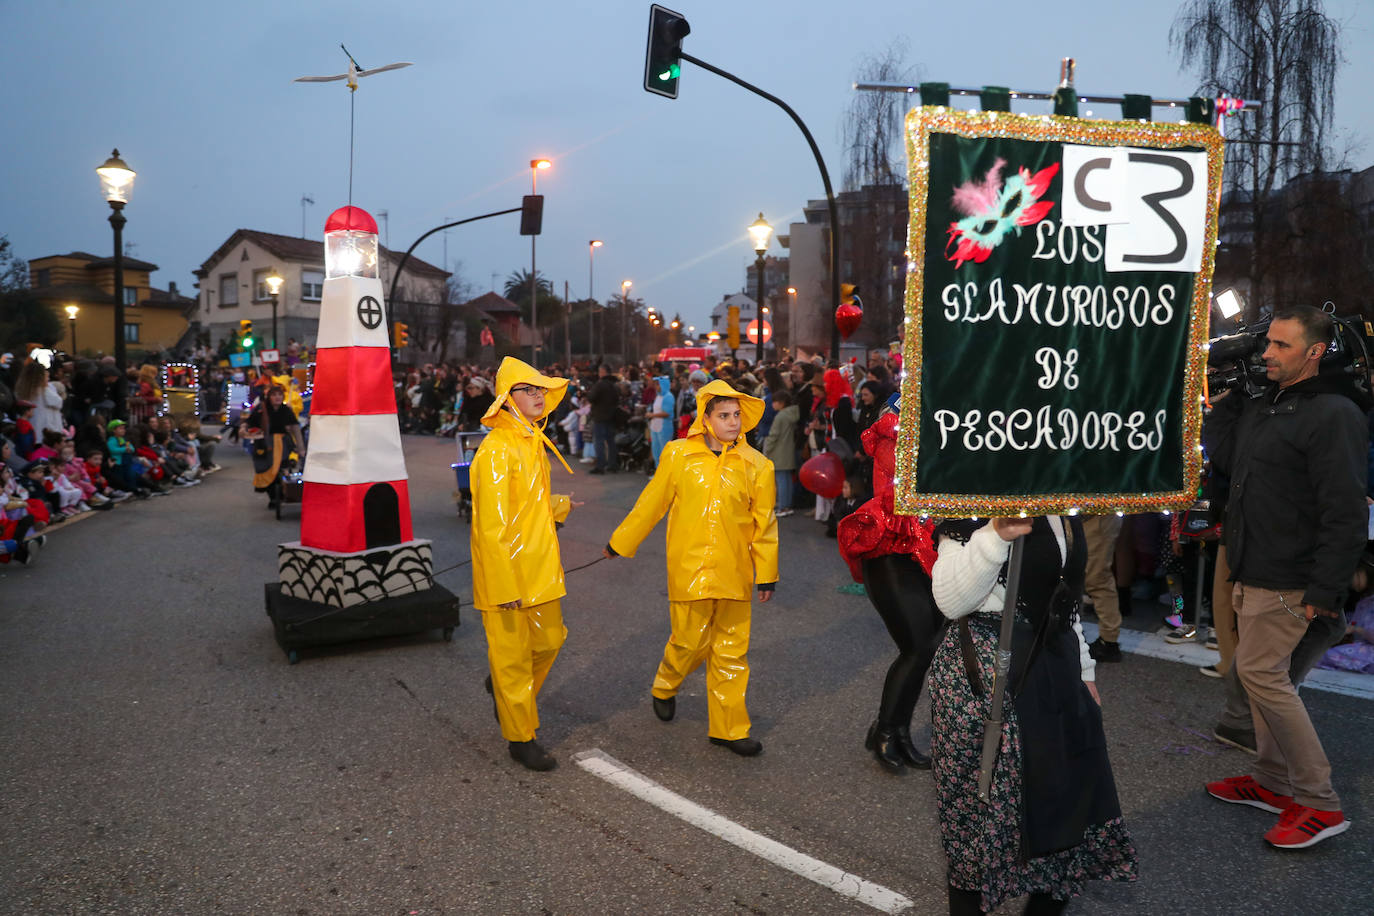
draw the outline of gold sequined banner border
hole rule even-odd
[[[906,334],[895,482],[895,508],[898,514],[941,517],[982,517],[1019,515],[1132,513],[1184,509],[1195,500],[1201,472],[1202,379],[1205,372],[1212,276],[1214,272],[1224,141],[1217,129],[1202,124],[1087,120],[1069,117],[956,110],[939,105],[911,109],[906,118],[909,187],[908,268],[905,305]],[[1171,491],[1138,493],[1044,493],[1029,495],[919,493],[916,488],[921,409],[926,208],[929,195],[930,135],[943,132],[969,138],[993,138],[1166,149],[1193,147],[1206,150],[1208,165],[1207,207],[1202,267],[1194,279],[1183,395],[1183,488]]]

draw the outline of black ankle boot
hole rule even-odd
[[[545,750],[534,740],[524,742],[508,741],[510,756],[528,769],[536,771],[547,771],[556,768],[557,762],[555,758]]]
[[[914,768],[926,770],[931,769],[932,762],[929,756],[920,752],[915,746],[911,738],[909,726],[900,726],[894,729],[894,734],[897,746],[906,763]]]
[[[866,749],[872,751],[876,760],[889,772],[900,773],[905,771],[906,762],[896,741],[895,729],[875,721],[870,727],[865,742]]]

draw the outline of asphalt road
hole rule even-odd
[[[278,523],[251,491],[245,457],[225,447],[221,472],[199,487],[120,508],[55,531],[38,565],[0,571],[0,911],[9,913],[560,914],[833,914],[877,911],[712,836],[583,770],[572,756],[596,748],[663,787],[765,837],[911,899],[911,914],[944,913],[944,870],[930,774],[887,775],[861,747],[894,649],[866,598],[836,592],[849,575],[820,525],[802,515],[782,520],[782,573],[776,600],[755,607],[749,707],[765,753],[743,760],[707,743],[703,675],[689,678],[672,724],[654,718],[647,693],[667,631],[661,527],[634,560],[604,562],[569,575],[568,641],[541,695],[542,740],[562,761],[552,774],[531,774],[509,760],[484,691],[485,646],[465,567],[439,577],[464,599],[465,621],[449,644],[434,633],[351,649],[315,652],[288,666],[263,610],[263,584],[276,578],[276,543],[297,537],[297,507]],[[1365,914],[1374,906],[1374,848],[1366,819],[1374,805],[1374,708],[1366,701],[1317,692],[1305,693],[1354,826],[1346,835],[1304,852],[1278,852],[1260,840],[1273,816],[1206,798],[1204,781],[1245,771],[1248,757],[1208,739],[1222,688],[1183,665],[1134,656],[1099,675],[1121,801],[1143,863],[1138,885],[1092,885],[1072,912]],[[468,558],[468,528],[453,512],[452,440],[406,438],[416,534],[434,540],[436,569]],[[585,501],[561,534],[567,568],[593,560],[645,481],[641,475],[587,476],[554,473],[558,487]],[[917,743],[928,743],[928,705],[923,697],[916,716]]]

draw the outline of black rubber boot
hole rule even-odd
[[[710,743],[725,747],[732,752],[740,756],[748,757],[758,755],[762,750],[762,743],[755,738],[749,737],[733,740],[709,737]]]
[[[932,761],[930,757],[917,749],[912,741],[909,726],[900,726],[894,729],[896,744],[907,764],[917,769],[929,770],[932,766]]]
[[[539,771],[548,771],[556,768],[557,762],[555,758],[541,747],[535,740],[523,742],[509,741],[509,753],[512,758],[530,770]]]
[[[868,731],[865,742],[866,749],[872,751],[875,758],[887,771],[894,773],[905,772],[906,762],[898,745],[894,728],[882,726],[876,720]]]
[[[652,707],[657,717],[662,721],[667,722],[672,720],[675,715],[675,709],[676,699],[673,697],[662,699],[655,696],[651,698],[652,700]]]
[[[982,912],[981,905],[981,892],[956,888],[950,884],[948,888],[948,900],[950,916],[981,916]]]
[[[1024,916],[1057,916],[1065,911],[1068,905],[1068,901],[1057,900],[1047,893],[1036,893],[1030,895],[1023,912]]]

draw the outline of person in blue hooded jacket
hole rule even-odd
[[[653,379],[657,391],[649,411],[645,415],[651,437],[651,449],[653,462],[657,467],[661,453],[673,436],[673,418],[675,414],[675,399],[671,390],[671,379],[666,375],[659,375]]]

